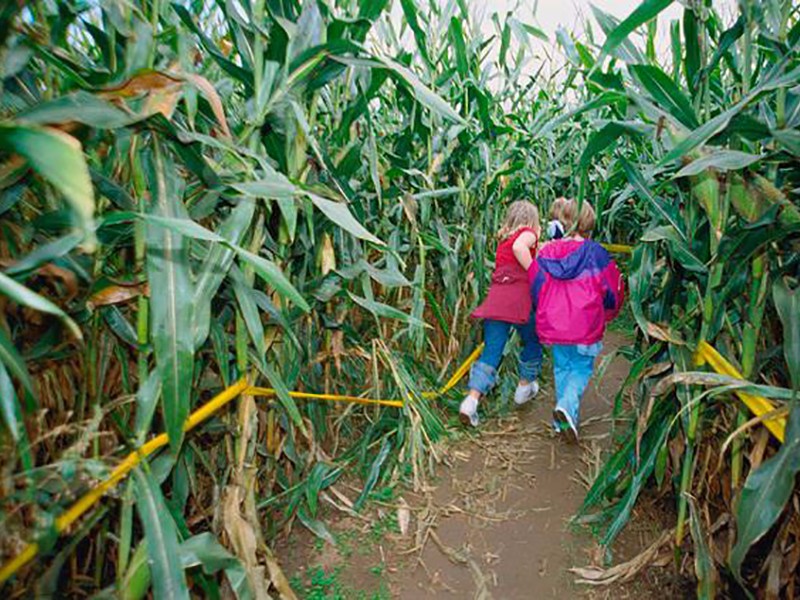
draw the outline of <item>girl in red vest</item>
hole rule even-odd
[[[535,259],[540,232],[539,214],[536,205],[526,201],[516,201],[509,206],[505,220],[497,236],[500,240],[496,254],[495,268],[487,298],[470,316],[483,320],[485,348],[477,362],[472,366],[469,383],[470,392],[461,403],[459,413],[461,421],[466,425],[478,426],[479,421],[477,412],[479,401],[495,384],[504,349],[512,328],[517,330],[523,346],[519,362],[519,383],[513,399],[517,405],[523,404],[535,396],[539,389],[537,379],[541,370],[542,350],[536,335],[527,271]]]

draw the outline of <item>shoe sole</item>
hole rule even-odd
[[[559,427],[559,433],[571,444],[578,444],[578,438],[574,430],[564,415],[558,410],[553,410],[553,418]]]

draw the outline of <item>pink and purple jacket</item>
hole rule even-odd
[[[624,293],[623,280],[617,267],[607,251],[599,243],[589,240],[558,239],[542,246],[528,273],[536,316],[536,330],[542,344],[587,345],[601,341],[605,330],[606,323],[616,317],[622,305]]]

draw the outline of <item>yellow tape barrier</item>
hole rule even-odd
[[[713,347],[706,342],[701,342],[694,357],[695,363],[698,367],[707,364],[717,373],[731,377],[744,380],[742,374]],[[755,416],[761,417],[775,410],[777,406],[767,399],[763,397],[750,394],[743,391],[735,391],[735,393]],[[783,444],[785,438],[786,417],[773,417],[764,420],[764,424],[773,435]]]
[[[607,244],[603,243],[602,245],[607,251],[611,253],[626,254],[632,254],[633,250],[633,246],[618,244]]]
[[[59,534],[63,532],[104,496],[111,489],[124,479],[138,464],[158,450],[168,445],[169,441],[166,433],[162,433],[149,441],[136,451],[130,453],[112,472],[107,478],[98,484],[77,501],[55,521],[55,529]],[[204,421],[240,395],[245,394],[256,396],[269,397],[277,395],[275,389],[249,386],[246,379],[242,379],[223,391],[190,415],[184,425],[184,431],[188,432]],[[353,396],[296,392],[289,392],[290,397],[298,399],[337,401],[393,407],[402,407],[405,403],[401,400],[372,399]],[[27,545],[22,552],[0,568],[0,586],[4,583],[39,553],[39,545],[35,542]],[[459,367],[447,383],[437,391],[422,393],[423,398],[432,399],[446,393],[458,383],[479,356],[483,348],[482,343]]]
[[[110,476],[98,484],[71,506],[66,512],[56,519],[55,528],[58,533],[62,533],[109,491],[127,476],[141,461],[168,444],[168,436],[164,433],[147,442],[138,450],[130,453],[112,472]],[[184,426],[184,431],[188,432],[211,416],[241,394],[266,397],[274,396],[278,393],[274,389],[248,386],[247,381],[242,379],[216,396],[189,416]],[[405,403],[401,400],[373,399],[342,395],[320,394],[301,392],[289,392],[290,397],[301,399],[335,401],[396,407],[402,407]],[[460,366],[444,386],[438,390],[421,394],[424,399],[433,399],[450,391],[464,376],[483,351],[484,344],[480,344]],[[31,543],[18,555],[0,568],[0,586],[38,554],[39,548],[38,543]],[[632,247],[618,244],[602,244],[609,252],[622,253],[632,253]]]

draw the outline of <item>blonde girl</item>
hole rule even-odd
[[[459,411],[460,418],[465,425],[477,426],[479,422],[478,413],[479,400],[496,384],[497,371],[512,328],[516,329],[522,341],[522,349],[519,361],[519,381],[514,398],[516,405],[524,404],[537,394],[539,388],[537,379],[541,370],[542,349],[536,337],[528,279],[528,270],[533,265],[541,232],[538,209],[533,203],[526,201],[516,201],[509,206],[504,222],[498,233],[499,242],[496,253],[495,266],[487,298],[470,316],[483,321],[485,347],[477,362],[472,366],[469,383],[470,391],[461,404]]]

